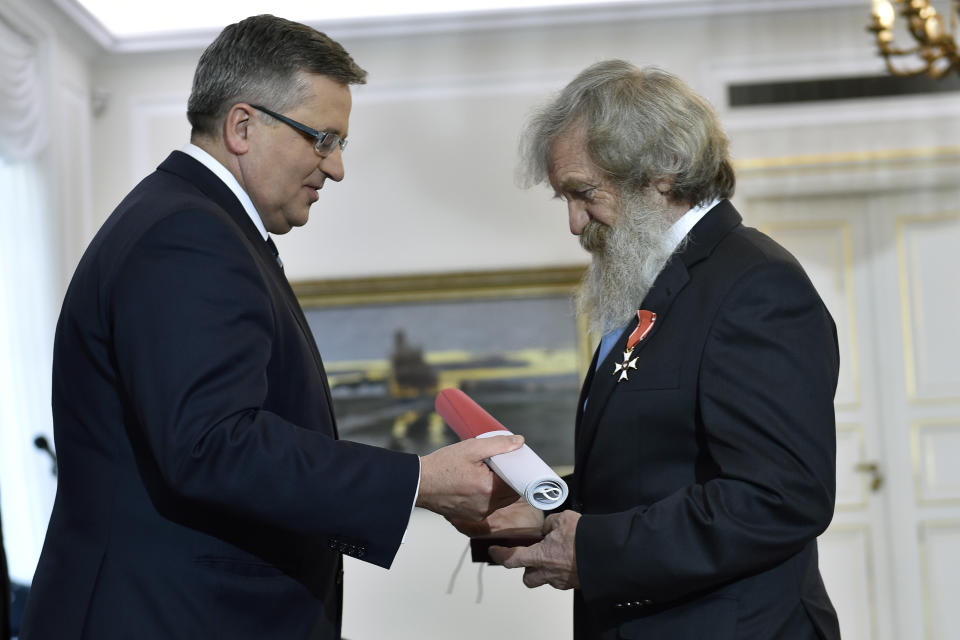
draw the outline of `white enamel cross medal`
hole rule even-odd
[[[656,321],[657,316],[654,312],[643,310],[638,310],[637,314],[639,323],[635,330],[630,335],[627,342],[627,348],[623,355],[623,362],[615,364],[613,375],[619,374],[618,383],[623,381],[628,380],[628,371],[632,369],[636,370],[638,357],[631,358],[634,349],[649,333]]]
[[[622,363],[615,364],[614,375],[615,375],[619,372],[618,382],[628,380],[628,369],[636,369],[637,356],[631,359],[630,358],[634,349],[630,348],[624,352],[623,356],[624,358]]]

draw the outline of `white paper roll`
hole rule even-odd
[[[510,452],[496,455],[486,459],[487,465],[531,505],[542,510],[549,510],[555,508],[565,500],[568,494],[568,488],[565,482],[531,449],[525,444],[520,448]],[[476,436],[480,438],[502,435],[512,435],[511,431],[498,429]]]

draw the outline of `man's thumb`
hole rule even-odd
[[[524,445],[524,437],[519,435],[492,436],[480,438],[476,438],[474,444],[473,451],[476,455],[477,459],[485,459],[495,455],[509,452],[518,449]]]

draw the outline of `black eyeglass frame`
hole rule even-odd
[[[335,146],[339,146],[342,153],[347,144],[347,140],[341,137],[336,133],[319,131],[297,121],[282,115],[259,105],[251,104],[251,107],[268,115],[314,138],[314,147],[317,152],[322,155],[326,155],[332,152]]]

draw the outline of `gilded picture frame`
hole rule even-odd
[[[582,266],[539,269],[306,281],[292,283],[322,354],[330,385],[341,438],[423,455],[457,439],[432,408],[436,394],[442,388],[459,387],[510,429],[525,436],[529,445],[551,465],[563,469],[572,465],[574,420],[580,385],[595,345],[574,312],[573,296],[584,270]]]

